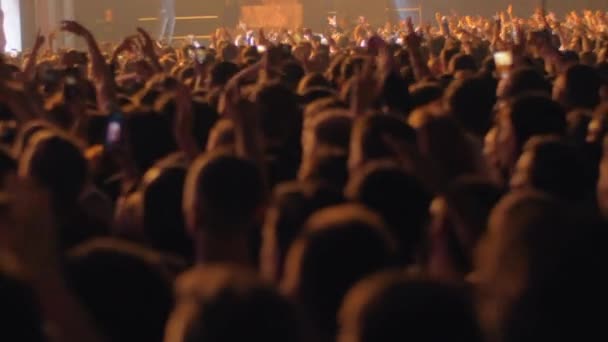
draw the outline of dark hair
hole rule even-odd
[[[186,167],[173,163],[165,163],[154,166],[144,176],[140,185],[142,200],[142,223],[144,238],[146,242],[156,249],[184,257],[185,260],[193,260],[193,244],[186,233],[182,208],[183,190],[186,174]]]
[[[364,207],[355,205],[343,205],[324,209],[312,215],[307,224],[305,233],[293,244],[288,256],[283,284],[285,290],[293,295],[309,320],[316,326],[322,339],[335,337],[336,328],[336,315],[343,297],[351,286],[366,276],[395,265],[395,249],[391,238],[379,217]]]
[[[503,190],[493,184],[482,178],[472,177],[462,177],[448,185],[444,191],[439,196],[444,200],[449,208],[451,214],[456,215],[457,222],[461,225],[447,232],[446,231],[447,247],[452,262],[458,271],[464,274],[470,273],[473,269],[473,259],[474,251],[478,243],[484,235],[486,231],[488,219],[492,210],[503,195]]]
[[[361,153],[361,161],[364,163],[373,160],[392,158],[397,157],[394,147],[389,144],[393,143],[414,145],[416,142],[416,132],[400,118],[396,116],[379,114],[362,117],[357,119],[353,128],[351,139],[354,139],[356,144],[360,145]],[[354,157],[351,150],[350,158]]]
[[[360,203],[378,212],[387,224],[392,233],[398,239],[402,263],[407,264],[413,262],[424,237],[424,230],[428,215],[428,211],[431,198],[420,182],[413,176],[394,163],[379,161],[370,163],[363,168],[352,174],[346,189],[346,194],[349,199]]]
[[[593,164],[586,158],[582,149],[573,144],[568,143],[557,138],[545,137],[537,137],[530,140],[523,149],[533,154],[532,162],[530,166],[530,177],[529,181],[534,188],[565,200],[573,201],[575,202],[593,199],[597,182],[597,178],[593,171]]]
[[[530,92],[541,92],[548,95],[551,95],[551,85],[543,76],[543,75],[533,68],[520,68],[511,72],[508,81],[508,85],[501,94],[504,99],[510,99],[524,94]]]
[[[316,150],[313,154],[302,161],[298,175],[298,179],[312,181],[310,180],[321,181],[331,184],[340,189],[343,189],[348,179],[348,151],[338,150],[333,148],[323,147]]]
[[[436,83],[420,83],[412,86],[410,90],[411,92],[412,110],[417,108],[431,103],[438,100],[441,100],[443,96],[443,89],[441,85]]]
[[[267,139],[274,140],[285,141],[288,137],[299,136],[298,125],[301,115],[297,105],[297,99],[294,93],[288,88],[278,83],[272,83],[264,86],[255,93],[255,101],[258,106],[260,113],[262,129],[263,134]]]
[[[470,132],[478,136],[482,136],[486,134],[492,122],[492,112],[496,99],[496,91],[490,86],[486,80],[479,78],[469,78],[467,79],[454,81],[448,88],[446,94],[448,104],[451,113],[458,122]]]
[[[210,73],[210,84],[213,88],[213,86],[224,86],[234,75],[238,73],[239,69],[237,65],[231,62],[222,61],[222,62],[217,63],[211,68]]]
[[[339,111],[327,111],[314,118],[313,122],[311,124],[312,133],[317,146],[322,146],[334,148],[348,152],[351,135],[351,132],[353,121],[347,112],[338,110]]]
[[[308,218],[316,211],[329,206],[340,204],[344,199],[340,190],[331,186],[326,183],[313,181],[306,181],[302,182],[290,182],[281,184],[275,187],[274,193],[269,212],[267,212],[264,228],[266,232],[264,244],[268,247],[274,247],[277,265],[272,265],[275,267],[274,274],[275,279],[280,279],[283,272],[283,267],[288,250],[297,236],[301,233]],[[275,246],[268,246],[272,240]]]
[[[518,150],[522,149],[524,144],[532,137],[536,135],[553,135],[562,136],[565,134],[567,126],[566,119],[566,114],[564,110],[559,104],[547,97],[542,95],[531,94],[521,96],[513,100],[510,104],[510,117],[517,143]]]
[[[67,272],[68,284],[99,325],[103,334],[108,336],[113,341],[162,341],[164,329],[173,301],[169,277],[164,271],[161,258],[158,254],[127,243],[108,239],[90,241],[70,251],[67,258]]]
[[[262,175],[257,165],[250,161],[219,151],[219,152],[199,157],[191,166],[186,179],[184,198],[184,207],[189,229],[204,229],[206,233],[221,237],[232,236],[237,229],[241,233],[244,225],[251,226],[259,208],[263,203],[265,196],[265,190]],[[200,219],[204,222],[203,226],[194,226],[195,222]]]
[[[408,277],[401,272],[396,271],[383,273],[366,279],[357,284],[348,294],[342,307],[341,312],[343,334],[350,337],[349,341],[355,342],[396,341],[444,341],[448,340],[478,342],[482,341],[481,329],[477,321],[472,299],[464,286],[442,283],[428,279]]]
[[[494,210],[490,219],[489,234],[481,246],[477,261],[479,274],[485,276],[479,284],[481,291],[492,289],[480,302],[482,312],[496,311],[499,315],[480,316],[495,335],[503,340],[514,341],[537,341],[585,339],[605,339],[606,332],[601,326],[601,319],[595,315],[581,315],[582,312],[596,312],[604,307],[607,278],[601,272],[607,256],[604,246],[608,230],[592,215],[583,216],[567,205],[549,196],[528,192],[520,192],[505,197]],[[501,284],[511,284],[508,293],[500,290]]]
[[[454,73],[461,71],[466,71],[477,72],[478,68],[475,60],[473,56],[462,53],[455,55],[451,58],[450,63],[450,72]]]
[[[146,109],[125,114],[125,131],[126,143],[130,156],[138,170],[142,174],[157,161],[176,150],[176,146],[170,123],[171,119],[154,112],[148,111]]]
[[[28,176],[34,179],[49,190],[53,198],[54,205],[69,206],[76,203],[83,190],[87,180],[88,166],[81,149],[74,141],[58,132],[40,132],[34,136],[22,157],[21,162],[24,163],[24,170]]]
[[[579,108],[594,109],[600,102],[600,86],[601,84],[599,76],[597,72],[593,67],[579,64],[568,68],[565,74],[565,83],[566,99],[567,105],[573,108]]]

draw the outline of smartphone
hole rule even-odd
[[[327,38],[323,37],[322,37],[320,41],[320,44],[325,45],[329,45],[329,42]]]
[[[257,45],[257,49],[258,53],[265,53],[267,50],[266,46],[262,45]]]
[[[195,49],[195,57],[196,61],[200,64],[204,63],[205,60],[207,56],[207,53],[205,48],[201,46],[200,46]]]
[[[106,133],[105,144],[106,148],[113,148],[121,144],[123,139],[123,135],[124,115],[120,112],[115,112],[109,116],[108,121]]]
[[[367,42],[368,44],[367,40],[363,39],[365,40],[362,40],[360,43],[360,47],[365,48],[368,46]]]
[[[494,53],[494,60],[496,65],[496,69],[501,78],[505,78],[508,77],[510,71],[513,64],[513,55],[511,51],[502,51]]]
[[[79,88],[79,70],[73,67],[71,68],[66,68],[64,71],[64,96],[66,100],[78,99],[82,98],[82,94]]]

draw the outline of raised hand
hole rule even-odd
[[[352,114],[357,116],[366,114],[373,105],[381,90],[381,83],[373,69],[373,59],[367,59],[362,68],[353,78],[351,91],[350,106]]]
[[[180,82],[177,83],[176,90],[176,116],[174,126],[175,139],[179,147],[186,155],[191,160],[195,159],[199,152],[200,152],[196,142],[193,136],[193,124],[192,101],[191,91],[188,87]]]
[[[74,34],[81,37],[85,37],[90,35],[90,31],[82,25],[76,21],[66,20],[65,20],[61,22],[61,30],[67,32]]]

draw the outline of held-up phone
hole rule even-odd
[[[76,68],[67,68],[64,72],[64,96],[66,100],[80,99],[82,94],[79,87],[79,77],[80,71]]]
[[[207,52],[205,48],[201,46],[195,48],[194,54],[195,60],[200,64],[204,63],[205,60],[207,56]]]
[[[496,67],[496,70],[499,76],[504,79],[508,77],[510,71],[513,64],[513,55],[511,51],[502,51],[494,53],[494,59]]]
[[[106,148],[112,149],[117,147],[122,143],[124,134],[123,130],[124,122],[124,114],[118,111],[111,114],[108,119],[107,127],[106,131],[105,144]]]

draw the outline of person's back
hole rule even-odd
[[[360,282],[348,292],[340,312],[340,330],[337,341],[342,342],[410,341],[427,342],[447,341],[482,342],[481,331],[477,322],[472,299],[463,286],[442,283],[420,278],[409,277],[400,272],[387,272],[366,279]]]
[[[254,341],[279,342],[303,342],[301,325],[294,307],[274,289],[260,281],[248,270],[222,265],[198,267],[183,274],[176,283],[177,304],[167,325],[164,342],[240,342],[249,340]]]

